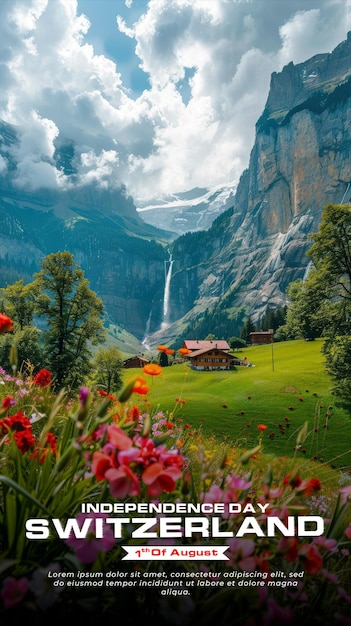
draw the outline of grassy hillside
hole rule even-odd
[[[277,343],[272,346],[255,346],[247,348],[240,356],[247,356],[253,367],[238,367],[232,371],[205,372],[192,370],[186,363],[165,368],[159,377],[144,376],[150,386],[148,397],[153,411],[160,410],[166,413],[173,413],[175,421],[182,420],[191,428],[203,430],[204,434],[216,436],[220,441],[224,440],[241,447],[254,447],[258,442],[260,432],[257,428],[258,424],[265,424],[267,428],[263,435],[264,451],[279,456],[294,456],[297,433],[304,423],[308,421],[308,435],[303,446],[296,452],[299,458],[311,459],[347,470],[351,467],[351,416],[340,407],[330,392],[331,382],[325,371],[323,357],[321,353],[322,340],[311,342],[297,341]],[[141,375],[141,370],[124,370],[124,381],[136,374]]]

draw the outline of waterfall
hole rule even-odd
[[[341,203],[342,204],[344,203],[346,196],[350,188],[350,181],[347,186],[346,190],[342,198]]]
[[[173,260],[172,255],[173,254],[169,253],[169,264],[168,271],[166,271],[167,266],[165,261],[165,283],[163,302],[163,318],[161,326],[162,330],[168,326],[169,300],[170,298],[170,287],[172,272]]]
[[[150,349],[150,347],[148,343],[148,338],[150,331],[151,320],[152,314],[152,307],[151,309],[147,320],[146,327],[144,337],[142,341],[142,345],[148,350]]]
[[[309,262],[305,270],[305,272],[302,281],[304,283],[306,281],[310,271],[311,270],[313,265],[312,261],[309,261]]]

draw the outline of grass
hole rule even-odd
[[[234,370],[210,372],[192,370],[186,363],[164,368],[161,376],[156,377],[144,376],[150,385],[148,397],[152,411],[158,410],[174,415],[174,420],[182,420],[194,429],[200,429],[207,436],[213,435],[221,442],[246,448],[251,448],[257,445],[260,434],[257,424],[265,424],[267,428],[263,435],[264,452],[275,457],[284,456],[308,459],[348,472],[351,467],[351,416],[336,401],[330,390],[331,382],[326,372],[321,352],[322,340],[312,342],[296,341],[277,343],[272,346],[253,346],[246,349],[240,356],[247,356],[253,367],[238,367]],[[306,421],[308,424],[308,434],[301,448],[295,451],[297,434]],[[125,382],[135,375],[140,375],[142,371],[128,369],[123,372]],[[176,398],[183,400],[185,404],[177,402]]]

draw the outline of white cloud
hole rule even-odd
[[[118,65],[106,56],[96,54],[89,40],[89,24],[76,0],[2,0],[0,4],[0,118],[19,126],[20,137],[15,156],[18,162],[17,183],[32,187],[67,185],[71,182],[60,172],[55,170],[53,159],[56,147],[74,143],[74,159],[80,184],[97,183],[103,186],[124,183],[136,202],[197,186],[205,186],[237,181],[247,164],[254,140],[255,123],[261,114],[267,99],[271,73],[280,70],[289,62],[299,63],[318,53],[330,51],[344,39],[351,28],[351,0],[252,0],[148,0],[143,13],[133,25],[116,16],[116,27],[134,42],[141,68],[149,75],[150,88],[136,98],[124,87]],[[125,6],[132,8],[132,0],[125,0]],[[4,164],[0,161],[0,171],[4,171]]]

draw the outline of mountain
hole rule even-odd
[[[124,187],[108,190],[92,185],[64,190],[40,189],[33,191],[17,187],[11,175],[15,168],[14,163],[9,174],[0,177],[0,287],[4,287],[23,277],[26,283],[32,281],[34,273],[40,270],[40,262],[47,254],[65,250],[72,252],[75,260],[83,269],[91,287],[103,300],[109,322],[121,330],[125,330],[141,340],[149,319],[149,327],[159,328],[162,318],[162,305],[165,261],[168,257],[167,246],[173,235],[150,225],[141,219],[131,198],[127,196]],[[8,159],[17,136],[16,128],[1,122],[0,129],[0,155]],[[154,322],[151,312],[154,307]]]
[[[323,208],[328,203],[350,202],[351,189],[351,34],[330,53],[320,54],[300,64],[289,63],[281,72],[272,74],[266,105],[256,125],[256,134],[247,169],[242,174],[236,189],[229,186],[214,190],[197,189],[156,202],[153,207],[137,207],[122,187],[111,191],[92,184],[64,191],[19,189],[15,180],[16,164],[11,147],[17,142],[17,129],[4,123],[0,125],[0,157],[8,162],[9,168],[0,177],[0,287],[20,279],[31,280],[45,254],[69,249],[90,282],[92,288],[104,302],[109,323],[151,346],[177,340],[202,318],[213,321],[212,333],[220,333],[216,315],[219,307],[232,320],[239,312],[258,321],[268,309],[278,308],[287,303],[286,288],[291,281],[302,278],[308,270],[309,235],[318,229]],[[74,179],[72,148],[68,145],[58,149],[53,159]]]
[[[248,167],[242,174],[234,196],[232,207],[220,215],[206,231],[186,234],[176,239],[172,246],[173,263],[169,302],[169,325],[162,335],[157,334],[149,340],[171,342],[204,314],[209,315],[219,304],[226,309],[228,318],[241,308],[257,322],[269,308],[274,309],[287,304],[286,289],[290,282],[304,277],[309,268],[306,253],[311,244],[308,236],[318,229],[323,208],[328,203],[338,204],[351,201],[351,33],[347,38],[330,53],[320,54],[300,64],[289,63],[281,72],[272,74],[269,93],[264,110],[256,125],[256,133]]]
[[[211,226],[214,219],[224,211],[232,206],[234,197],[235,189],[232,183],[215,187],[209,189],[195,188],[187,192],[181,192],[152,201],[145,205],[137,207],[137,210],[144,221],[167,231],[173,232],[175,237],[190,232],[207,229]]]

